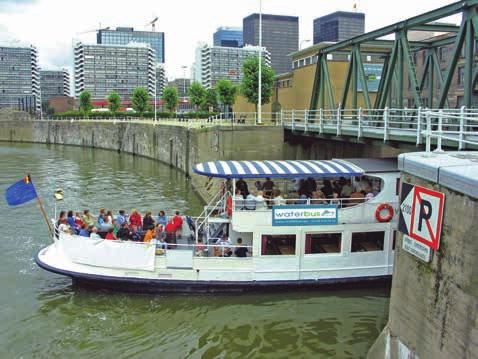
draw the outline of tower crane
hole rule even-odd
[[[151,25],[153,33],[154,31],[155,33],[155,24],[158,20],[160,18],[156,17],[151,21],[149,22],[144,26],[148,26]]]

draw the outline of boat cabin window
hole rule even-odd
[[[305,254],[326,253],[341,253],[341,245],[342,233],[317,233],[315,234],[307,234],[306,239]]]
[[[351,252],[358,252],[381,251],[384,249],[384,243],[385,231],[377,231],[375,232],[356,232],[352,233],[352,247]]]
[[[298,205],[335,204],[340,208],[346,208],[361,204],[372,199],[382,191],[384,183],[381,178],[367,175],[350,178],[341,177],[321,178],[272,179],[268,178],[264,179],[241,179],[237,180],[234,192],[234,210],[270,210],[272,206],[285,205]]]
[[[296,243],[296,235],[262,235],[262,246],[261,255],[295,255]]]

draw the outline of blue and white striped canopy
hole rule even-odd
[[[331,177],[350,177],[363,175],[364,171],[361,168],[351,163],[344,160],[333,159],[333,160],[284,161],[216,161],[197,164],[193,169],[195,173],[209,177],[232,178],[261,178],[268,177],[272,178]]]

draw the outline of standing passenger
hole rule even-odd
[[[168,219],[163,210],[161,210],[158,215],[158,224],[161,224],[164,228],[167,225],[168,221]]]
[[[143,231],[148,231],[146,230],[154,229],[155,224],[150,211],[146,212],[144,217],[143,220]]]
[[[132,226],[134,225],[138,227],[136,228],[142,228],[142,221],[141,216],[136,209],[133,209],[129,219]]]

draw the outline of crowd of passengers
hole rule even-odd
[[[361,177],[353,180],[342,177],[336,180],[324,179],[320,185],[314,178],[298,178],[293,180],[294,192],[287,194],[281,192],[270,178],[266,178],[264,182],[258,181],[254,183],[254,189],[250,191],[247,183],[243,178],[239,178],[236,183],[235,194],[234,198],[236,209],[244,209],[249,210],[270,208],[274,205],[297,204],[336,204],[342,207],[352,206],[370,200],[376,196],[380,189],[374,187],[369,179],[365,177]]]
[[[56,224],[57,235],[61,232],[72,234],[93,239],[120,240],[124,241],[147,242],[156,244],[157,248],[164,249],[171,248],[170,244],[176,244],[178,239],[182,237],[183,218],[177,210],[171,218],[167,217],[164,211],[160,211],[156,219],[154,219],[150,211],[146,212],[144,217],[134,208],[128,216],[123,209],[115,216],[111,210],[100,209],[99,215],[95,217],[88,210],[84,210],[83,213],[70,211],[61,211]],[[247,257],[249,252],[248,248],[244,246],[241,238],[238,238],[234,247],[228,236],[225,234],[215,242],[214,252],[213,256],[230,257]],[[208,250],[200,237],[195,246],[196,256],[206,256]]]

